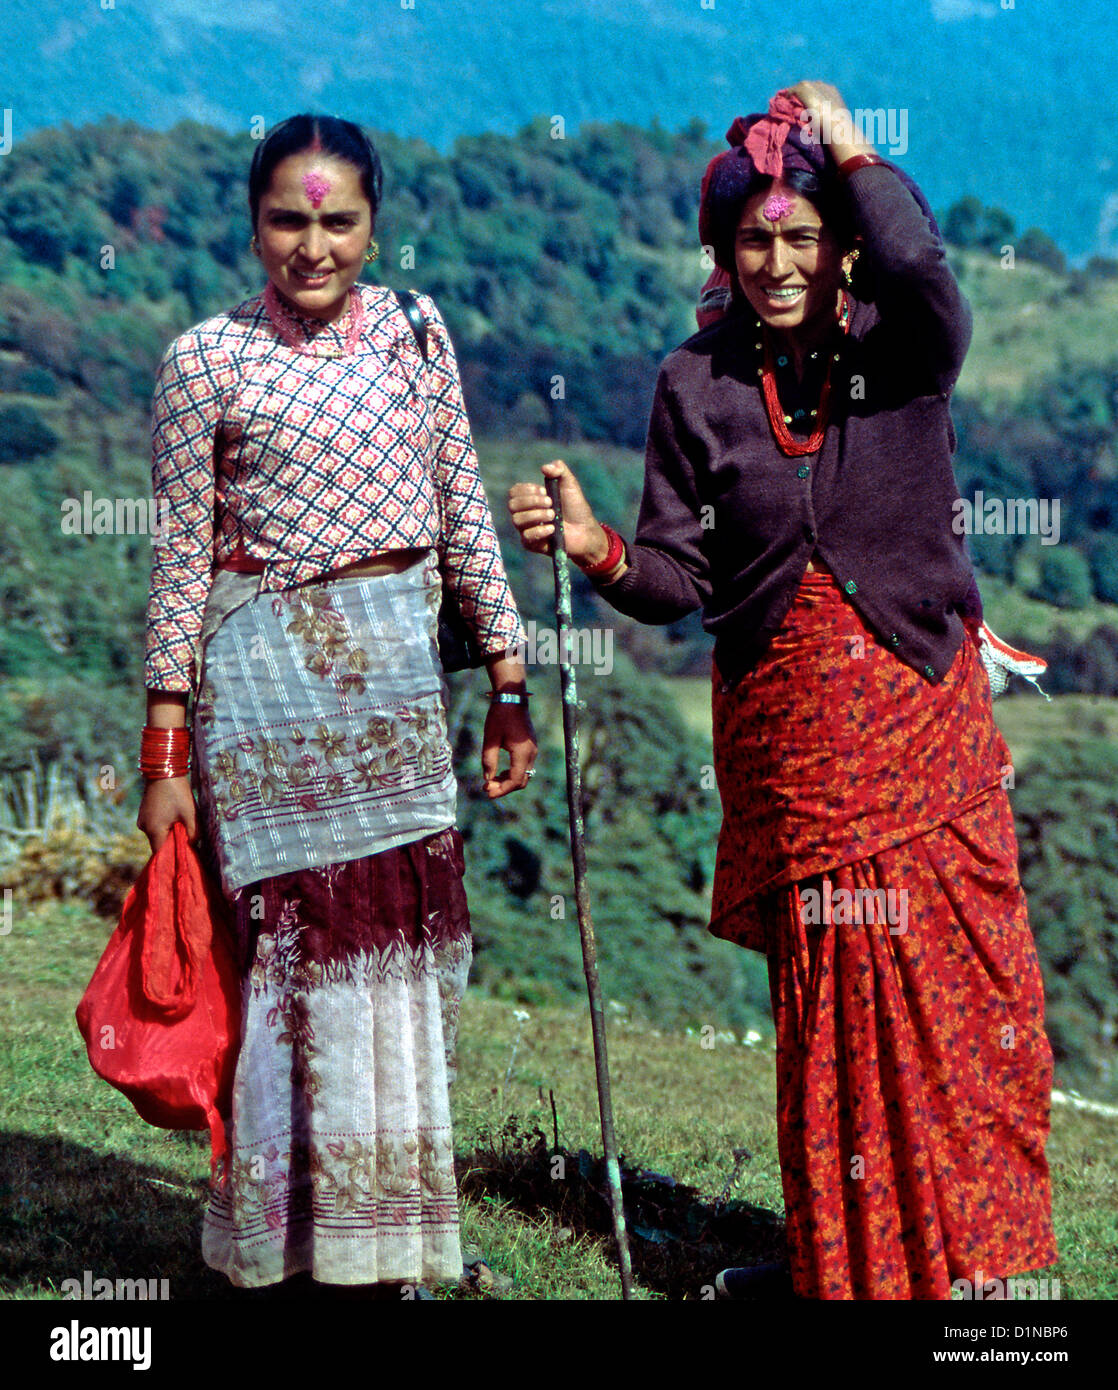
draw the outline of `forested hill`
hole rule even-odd
[[[678,134],[618,125],[583,127],[575,137],[554,121],[539,120],[513,137],[484,135],[459,139],[448,157],[419,141],[377,136],[388,174],[377,231],[383,254],[374,271],[392,286],[414,285],[434,295],[452,327],[463,363],[471,414],[479,427],[561,438],[576,435],[641,445],[653,370],[661,355],[694,330],[694,301],[709,269],[696,240],[697,193],[705,163],[716,150],[697,121]],[[152,369],[169,335],[260,288],[260,267],[250,253],[244,179],[254,142],[189,122],[163,134],[116,120],[77,129],[65,126],[20,140],[0,163],[0,329],[5,347],[22,351],[63,379],[87,386],[102,406],[147,405]],[[1118,305],[1117,262],[1096,259],[1068,276],[1060,249],[1038,229],[1017,230],[1011,214],[968,197],[939,214],[979,313],[976,340],[959,391],[982,401],[1023,402],[1060,366],[1104,362],[1112,352],[1109,324]],[[999,253],[999,261],[964,256],[966,248]],[[1005,246],[1013,248],[1015,274],[1004,274]]]
[[[446,316],[458,348],[471,418],[478,433],[569,441],[583,438],[641,447],[657,361],[693,330],[695,297],[708,272],[695,233],[701,171],[715,149],[698,123],[678,133],[616,125],[582,127],[576,138],[544,119],[516,135],[460,138],[449,157],[418,141],[378,135],[387,173],[375,272],[393,287],[413,286],[433,294]],[[163,133],[109,120],[99,125],[43,131],[14,145],[0,166],[0,464],[46,457],[57,445],[60,413],[69,442],[106,453],[106,411],[142,443],[154,367],[173,334],[260,288],[260,266],[250,252],[244,178],[253,141],[191,123]],[[975,339],[956,394],[960,489],[964,496],[1061,499],[1060,545],[992,531],[973,536],[976,559],[990,575],[1067,609],[1118,602],[1118,355],[1112,330],[1118,311],[1118,263],[1098,258],[1068,273],[1061,250],[1037,228],[1018,232],[1009,213],[970,198],[939,212],[957,270],[976,311]],[[1118,691],[1118,634],[1100,661],[1110,674],[1076,688]]]
[[[250,253],[244,178],[252,142],[193,124],[162,133],[108,121],[97,126],[48,130],[21,141],[0,162],[0,777],[0,817],[14,788],[24,816],[46,782],[28,769],[48,767],[88,787],[106,766],[131,769],[142,710],[141,665],[150,544],[146,534],[76,534],[60,544],[60,501],[148,495],[148,411],[155,364],[176,332],[260,289],[260,266]],[[679,133],[605,125],[559,140],[545,121],[518,135],[462,138],[448,157],[421,143],[379,136],[388,175],[376,270],[392,285],[433,293],[456,339],[486,482],[496,503],[506,484],[561,446],[603,515],[630,526],[640,485],[640,445],[658,359],[692,330],[694,298],[706,275],[695,233],[697,187],[712,147],[698,126]],[[1049,689],[1118,695],[1118,367],[1112,327],[1118,310],[1118,266],[1102,260],[1068,273],[1058,248],[1037,231],[1019,236],[1008,213],[966,200],[939,213],[976,319],[976,336],[955,403],[962,495],[1061,500],[1059,544],[995,532],[971,538],[999,633],[1050,655]],[[644,629],[598,610],[588,584],[577,585],[576,622],[617,637],[614,671],[595,675],[587,718],[588,790],[605,788],[592,827],[616,957],[608,963],[629,999],[671,999],[687,1018],[728,1017],[741,1027],[764,1000],[755,959],[703,937],[717,820],[716,796],[704,780],[709,746],[681,727],[671,695],[652,673],[709,673],[709,646],[696,624]],[[1049,780],[1017,792],[1023,862],[1042,915],[1059,1047],[1085,1082],[1114,1085],[1114,762],[1100,744],[1036,758]],[[578,991],[578,960],[556,935],[547,907],[567,862],[561,802],[542,793],[562,784],[554,740],[524,815],[464,795],[463,829],[471,834],[481,978],[493,989],[523,990],[501,941],[529,942],[540,998]],[[505,553],[526,615],[546,619],[548,573],[510,542]],[[85,860],[62,845],[56,883],[68,884]],[[138,795],[134,777],[113,790],[114,802]],[[475,765],[477,749],[462,747],[462,767]]]
[[[697,127],[677,136],[615,127],[585,131],[578,140],[552,139],[552,125],[542,121],[515,139],[487,135],[459,141],[452,159],[419,142],[378,136],[388,178],[377,232],[383,251],[375,272],[393,285],[415,285],[434,295],[447,315],[466,362],[473,412],[483,431],[490,419],[560,435],[577,429],[591,436],[638,439],[643,428],[649,368],[658,355],[693,329],[692,301],[704,274],[694,229],[699,176],[713,149]],[[163,134],[112,121],[99,126],[43,132],[19,144],[0,165],[0,256],[4,265],[4,332],[10,346],[24,346],[27,319],[65,318],[71,330],[55,332],[53,369],[88,383],[103,406],[147,402],[153,365],[169,334],[259,288],[260,267],[250,253],[244,179],[253,142],[191,124]],[[565,377],[565,399],[557,398],[550,378],[557,372]]]

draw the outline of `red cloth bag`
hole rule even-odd
[[[144,1121],[169,1129],[209,1129],[211,1137],[211,1179],[227,1149],[222,1116],[229,1114],[240,1030],[241,990],[224,901],[205,875],[182,822],[177,822],[159,850],[152,856],[124,903],[120,923],[111,938],[75,1013],[93,1071],[126,1095]]]

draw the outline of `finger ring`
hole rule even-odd
[[[533,778],[536,774],[536,770],[534,768],[527,771],[527,778],[529,779]]]

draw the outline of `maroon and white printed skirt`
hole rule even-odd
[[[211,852],[216,849],[235,923],[244,986],[242,1036],[234,1084],[225,1185],[213,1192],[203,1225],[202,1257],[241,1288],[270,1285],[302,1271],[329,1285],[455,1281],[462,1271],[448,1086],[453,1077],[458,1011],[472,957],[462,847],[441,783],[449,760],[429,586],[418,566],[404,575],[308,586],[276,598],[269,594],[238,606],[207,641],[196,721],[197,778]],[[315,752],[287,754],[282,740],[295,735]],[[360,681],[340,659],[360,649]],[[388,847],[367,850],[384,833]]]
[[[448,1086],[454,1077],[458,1009],[470,965],[471,945],[460,835],[453,828],[400,848],[348,862],[272,877],[240,895],[236,910],[237,939],[245,975],[243,1034],[234,1087],[227,1185],[213,1193],[203,1227],[203,1257],[240,1287],[256,1287],[308,1270],[317,1282],[339,1284],[456,1280],[462,1271]]]

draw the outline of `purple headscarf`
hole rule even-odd
[[[770,100],[768,112],[736,118],[725,135],[731,149],[711,159],[702,181],[699,214],[700,243],[714,248],[716,264],[733,274],[732,252],[727,265],[726,239],[716,230],[731,215],[737,214],[752,182],[758,174],[780,179],[786,171],[798,170],[812,174],[824,182],[832,182],[838,175],[824,143],[812,139],[810,128],[804,119],[805,105],[791,91],[781,90]],[[937,236],[940,231],[928,203],[915,183],[897,166],[885,160],[913,195]]]

